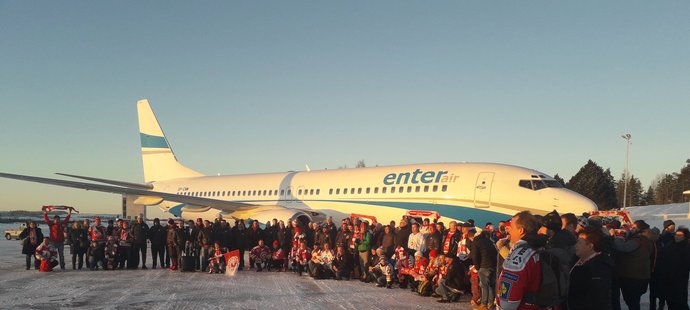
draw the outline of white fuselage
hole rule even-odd
[[[508,219],[517,212],[528,210],[535,214],[544,214],[556,209],[561,214],[571,212],[577,215],[597,210],[596,205],[585,197],[559,186],[553,178],[534,170],[510,165],[486,163],[436,163],[364,168],[225,176],[208,176],[169,180],[154,183],[154,190],[164,192],[268,206],[278,206],[306,211],[313,210],[321,214],[333,216],[336,221],[353,213],[374,216],[382,223],[399,219],[409,210],[426,210],[440,212],[443,221],[474,219],[478,225]],[[182,204],[164,203],[163,208],[177,216],[189,219],[198,218],[213,220],[222,211],[209,207],[196,207]],[[245,217],[241,211],[233,212],[230,216],[238,218],[253,218],[264,222],[278,216],[269,209],[261,216],[250,213]]]

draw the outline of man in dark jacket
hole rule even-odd
[[[164,258],[165,254],[165,248],[167,236],[166,228],[160,225],[160,220],[156,217],[153,222],[153,226],[149,230],[148,237],[151,242],[152,264],[152,268],[155,269],[157,268],[157,257],[159,260],[162,268],[165,266]]]
[[[172,241],[175,243],[177,252],[177,262],[176,266],[181,270],[183,270],[182,266],[183,266],[182,258],[186,243],[190,238],[189,230],[185,226],[183,220],[178,220],[178,224],[174,231],[174,237]]]
[[[462,293],[465,288],[465,274],[464,269],[457,257],[448,255],[450,256],[444,256],[446,272],[440,279],[436,292],[442,298],[437,302],[445,303],[450,302],[456,298],[454,297]]]
[[[395,234],[393,233],[393,229],[392,227],[388,225],[384,227],[384,233],[382,234],[381,241],[381,247],[383,248],[384,254],[387,258],[389,258],[393,256],[395,249]]]
[[[134,224],[131,229],[132,237],[133,237],[132,244],[132,257],[134,261],[133,264],[134,268],[138,267],[139,259],[139,254],[141,254],[142,269],[147,269],[146,265],[147,245],[146,241],[149,236],[149,229],[148,225],[144,222],[141,216],[137,216]]]
[[[457,222],[451,221],[449,224],[449,228],[447,232],[444,237],[442,245],[443,254],[448,255],[456,255],[457,253],[458,242],[459,242],[461,238],[461,234],[457,229]]]
[[[352,256],[343,249],[346,249],[342,246],[338,246],[332,266],[333,271],[335,275],[335,280],[341,280],[344,278],[349,281],[353,267]]]
[[[490,232],[486,231],[482,231],[479,235],[475,237],[472,244],[471,253],[472,260],[478,272],[481,294],[480,304],[485,306],[488,309],[493,302],[495,298],[497,255],[496,247],[490,238]]]
[[[409,236],[411,233],[411,228],[408,222],[407,218],[401,220],[398,227],[395,232],[396,237],[395,238],[395,248],[401,246],[409,252],[408,243]],[[414,256],[414,253],[410,254]]]
[[[570,276],[567,306],[568,310],[588,310],[592,309],[607,310],[611,309],[611,283],[613,275],[613,261],[606,253],[602,253],[602,247],[604,240],[602,230],[590,227],[585,229],[580,233],[575,246],[575,253],[579,259],[571,270]]]
[[[441,245],[441,238],[442,238],[440,234],[436,229],[436,225],[429,225],[428,228],[428,233],[425,239],[425,251],[427,255],[432,250],[436,251],[438,253],[442,250]]]
[[[34,256],[36,248],[40,245],[44,238],[43,234],[40,228],[39,229],[34,221],[30,221],[27,228],[22,231],[19,236],[20,240],[22,240],[22,254],[26,255],[26,270],[30,270],[31,258],[34,257],[34,268],[38,271],[40,264],[40,260]]]
[[[200,228],[199,233],[197,239],[197,244],[199,244],[200,251],[201,269],[203,271],[207,271],[209,262],[208,259],[210,255],[213,248],[214,243],[212,226],[210,221],[206,220],[203,224],[203,227]]]
[[[629,238],[625,239],[617,237],[614,241],[613,247],[616,252],[615,259],[615,268],[621,292],[626,303],[629,309],[634,310],[640,309],[640,298],[647,290],[648,284],[651,277],[651,261],[653,253],[653,243],[646,237],[645,232],[649,230],[649,225],[641,219],[634,222],[631,234]]]

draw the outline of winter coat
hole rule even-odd
[[[141,224],[137,223],[134,223],[131,228],[132,240],[133,243],[138,245],[145,244],[149,234],[149,228],[147,224],[143,222]]]
[[[607,254],[601,253],[595,256],[584,263],[578,263],[570,270],[570,280],[568,296],[568,310],[606,310],[611,309],[611,283],[614,271],[613,261]]]
[[[169,225],[165,228],[167,228],[166,237],[166,243],[169,245],[176,245],[176,228],[174,228],[174,226]]]
[[[403,228],[400,228],[396,229],[395,236],[396,234],[395,243],[395,247],[401,246],[405,248],[406,249],[408,249],[408,239],[411,233],[411,227],[409,224]]]
[[[167,229],[159,224],[159,225],[154,224],[154,225],[150,227],[148,235],[148,237],[151,242],[152,247],[160,246],[166,244],[167,234]]]
[[[442,239],[440,234],[438,231],[434,231],[434,233],[429,233],[426,237],[425,239],[426,251],[436,250],[434,251],[440,252],[442,249]]]
[[[366,252],[370,251],[372,242],[373,236],[371,232],[367,230],[363,234],[358,246],[358,251],[361,252]]]
[[[43,242],[44,236],[40,228],[36,227],[34,237],[35,235],[34,242],[30,239],[25,242],[22,247],[22,254],[29,254],[33,255],[35,252],[37,247]],[[19,237],[21,241],[21,239],[30,238],[31,231],[30,233],[31,228],[26,227],[20,234]]]
[[[338,231],[335,241],[335,248],[339,247],[337,246],[342,246],[343,248],[347,250],[348,248],[348,243],[349,241],[352,237],[352,231],[348,230],[346,231],[342,229]]]
[[[459,260],[457,258],[453,258],[452,262],[446,267],[446,274],[444,277],[446,280],[445,284],[449,287],[458,290],[463,290],[466,288],[464,283],[466,282],[465,279],[466,272]]]
[[[87,249],[89,245],[87,235],[85,230],[81,228],[76,229],[72,229],[69,236],[71,243],[70,250],[70,254],[85,254]]]
[[[352,256],[347,253],[345,253],[341,256],[340,256],[336,254],[334,259],[333,262],[333,266],[337,268],[340,271],[345,271],[345,273],[347,273],[353,269],[353,265]]]
[[[239,229],[238,226],[237,226],[232,229],[234,244],[235,242],[234,247],[238,249],[245,250],[248,245],[247,236],[247,229]]]
[[[461,232],[460,232],[456,230],[453,234],[454,235],[449,236],[448,233],[447,233],[443,235],[442,234],[443,238],[441,245],[444,254],[457,255],[457,251],[458,243],[461,239]]]
[[[212,247],[214,242],[213,235],[213,231],[211,227],[206,227],[202,229],[199,232],[197,239],[198,244],[202,246],[203,247]]]
[[[672,309],[672,303],[679,305],[687,304],[688,281],[690,272],[690,247],[686,241],[680,243],[674,242],[665,246],[661,251],[657,267],[657,271],[659,275],[661,287],[661,295],[666,298],[669,304],[669,309]]]
[[[391,257],[393,254],[395,250],[395,234],[393,232],[386,234],[382,234],[381,242],[381,246],[383,249],[384,253],[387,257]]]
[[[480,270],[483,268],[491,268],[495,269],[497,266],[497,250],[495,246],[489,237],[489,234],[485,232],[482,232],[475,238],[470,251],[472,261],[474,264],[476,269]]]
[[[59,244],[64,242],[64,232],[63,225],[68,225],[71,213],[67,215],[64,220],[56,224],[49,220],[47,213],[43,213],[45,223],[49,226],[50,232],[50,236],[49,234],[50,239],[53,243],[57,243]]]
[[[616,276],[623,278],[627,278],[643,280],[649,280],[651,276],[651,261],[653,254],[653,244],[647,237],[641,234],[636,234],[624,241],[617,237],[613,244],[616,251],[615,262]]]
[[[185,246],[186,242],[190,240],[190,236],[187,228],[176,228],[174,231],[173,239],[171,240],[179,247],[177,248],[183,249]],[[170,243],[170,238],[169,241]]]

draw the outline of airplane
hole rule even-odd
[[[154,206],[183,219],[201,219],[213,221],[220,213],[224,218],[250,219],[265,223],[273,219],[306,222],[323,220],[329,215],[336,221],[354,214],[365,214],[376,218],[381,223],[400,219],[412,210],[439,212],[442,220],[463,222],[469,219],[481,224],[506,220],[524,209],[542,215],[555,210],[561,214],[570,212],[577,215],[598,210],[596,204],[584,196],[565,188],[554,178],[536,170],[511,165],[494,163],[435,163],[325,170],[314,170],[221,176],[206,176],[181,164],[177,159],[148,101],[142,98],[137,104],[144,177],[144,183],[137,183],[60,173],[59,175],[89,181],[83,182],[4,173],[0,173],[0,177],[88,190],[134,196],[136,205]]]

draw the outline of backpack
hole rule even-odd
[[[538,261],[541,266],[542,271],[541,280],[541,284],[538,291],[534,293],[529,293],[525,294],[524,301],[528,303],[538,305],[543,307],[556,306],[565,302],[567,298],[569,279],[569,272],[567,264],[567,251],[559,248],[540,248],[536,250],[538,255]]]

